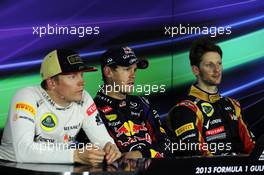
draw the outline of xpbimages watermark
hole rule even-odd
[[[46,26],[36,26],[32,27],[33,31],[32,34],[38,36],[38,37],[42,37],[46,35],[74,35],[80,38],[81,38],[87,35],[99,35],[100,31],[100,30],[99,26],[64,26],[56,24],[54,25],[47,24]]]
[[[164,148],[172,153],[173,153],[177,151],[185,151],[198,152],[208,151],[214,154],[215,153],[219,151],[227,151],[227,152],[231,150],[232,148],[232,144],[230,143],[224,143],[220,142],[216,143],[201,143],[183,142],[179,141],[179,142],[167,144],[166,145],[165,144],[166,148]]]
[[[33,150],[38,150],[39,152],[43,152],[55,150],[55,151],[68,150],[79,150],[79,153],[83,153],[86,150],[98,150],[99,148],[98,144],[86,143],[87,144],[82,143],[74,144],[76,143],[71,144],[67,143],[60,143],[46,142],[42,142],[44,143],[39,143],[33,144]]]
[[[226,27],[218,26],[192,26],[189,24],[185,25],[181,24],[173,26],[165,26],[164,29],[164,34],[169,36],[172,37],[176,37],[180,35],[210,35],[211,37],[215,37],[219,35],[229,35],[232,33],[231,28],[232,30],[231,26],[224,26]]]
[[[129,85],[122,82],[122,85],[116,84],[114,81],[113,85],[107,84],[109,85],[99,85],[100,91],[104,92],[106,95],[110,92],[119,92],[136,93],[141,93],[145,95],[149,95],[152,93],[164,93],[166,90],[166,85],[163,84],[159,85],[152,85],[148,84],[140,85],[142,84],[134,85]]]

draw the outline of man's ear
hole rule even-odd
[[[109,66],[105,66],[103,69],[104,76],[108,78],[112,77],[112,70]]]
[[[199,73],[200,71],[198,66],[194,65],[192,67],[192,71],[195,76],[199,75]]]
[[[47,86],[48,90],[51,90],[55,88],[56,82],[55,83],[54,79],[50,78],[49,77],[46,81]]]

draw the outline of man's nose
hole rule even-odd
[[[84,80],[83,75],[79,75],[79,79],[78,84],[80,86],[84,86],[85,85],[85,81]]]
[[[133,68],[130,72],[130,78],[135,78],[136,72]]]
[[[214,70],[216,72],[220,72],[222,70],[222,66],[220,65],[215,65]]]
[[[136,79],[135,78],[135,72],[134,72],[130,74],[130,78]]]

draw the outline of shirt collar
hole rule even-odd
[[[217,101],[221,98],[221,96],[218,92],[216,93],[210,93],[206,92],[194,85],[192,85],[189,93],[190,96],[193,96],[202,100],[205,101],[209,102],[214,103]]]

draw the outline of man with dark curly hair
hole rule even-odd
[[[175,133],[175,137],[179,144],[184,145],[185,150],[180,152],[184,155],[218,155],[237,154],[244,153],[248,154],[253,150],[255,142],[252,140],[252,136],[242,118],[240,105],[237,101],[231,98],[221,96],[218,90],[218,86],[221,82],[222,76],[222,52],[221,48],[210,41],[205,39],[201,39],[194,42],[191,47],[189,56],[193,74],[196,76],[196,82],[192,85],[186,98],[175,105],[169,112],[167,120],[168,121],[168,125]]]

